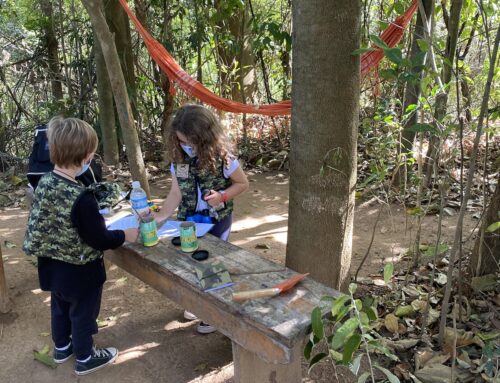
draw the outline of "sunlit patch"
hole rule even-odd
[[[155,342],[150,342],[152,343],[147,343],[140,346],[133,347],[125,350],[120,351],[119,355],[115,363],[118,364],[126,362],[130,360],[138,358],[146,354],[149,350],[160,346],[160,344]]]
[[[51,297],[49,296],[42,302],[48,304],[51,302]]]
[[[164,326],[164,330],[169,331],[185,328],[189,327],[197,323],[196,321],[181,322],[176,320],[175,320],[168,323]]]
[[[234,365],[235,364],[231,363],[227,365],[212,371],[206,374],[199,376],[192,380],[186,383],[199,383],[203,382],[220,383],[225,383],[234,376]]]
[[[20,262],[18,260],[14,260],[12,261],[8,261],[7,264],[12,265],[17,264]]]
[[[263,224],[270,223],[274,223],[288,220],[286,217],[279,215],[268,215],[260,218],[247,218],[241,219],[233,223],[232,230],[235,231],[249,229],[257,227]]]
[[[31,290],[32,293],[36,295],[41,294],[42,292],[42,290],[38,288],[38,289]]]

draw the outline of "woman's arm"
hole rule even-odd
[[[172,173],[172,183],[170,191],[167,197],[163,203],[160,212],[154,214],[155,220],[159,223],[165,220],[173,214],[175,210],[179,205],[182,199],[182,195],[176,176]]]
[[[240,194],[246,191],[249,187],[249,183],[247,178],[244,172],[241,167],[238,167],[229,177],[232,182],[232,185],[224,191],[227,197],[226,201],[233,199]],[[217,191],[211,190],[211,193],[204,198],[211,206],[215,207],[219,205],[223,200],[223,194]]]

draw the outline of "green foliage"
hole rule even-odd
[[[348,367],[354,374],[358,376],[362,354],[378,350],[388,355],[393,359],[397,359],[379,340],[374,338],[375,331],[372,327],[377,319],[377,305],[375,299],[371,297],[366,297],[362,300],[353,298],[357,287],[354,283],[349,288],[350,295],[341,295],[335,298],[331,297],[323,297],[319,307],[314,308],[311,315],[312,332],[304,349],[304,356],[309,362],[309,371],[322,360],[328,360],[336,365]],[[322,352],[315,354],[313,350],[320,345],[328,348],[328,353]],[[394,375],[378,366],[392,383]],[[359,376],[359,381],[366,380],[371,374],[364,373]]]

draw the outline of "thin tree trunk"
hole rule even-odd
[[[3,314],[10,312],[10,311],[12,307],[11,302],[8,295],[8,290],[5,276],[1,246],[0,247],[0,313],[5,313]]]
[[[417,112],[415,111],[408,119],[404,125],[401,137],[400,157],[403,162],[397,171],[395,183],[402,186],[406,181],[404,178],[408,175],[406,160],[406,155],[412,151],[416,132],[409,129],[417,123]],[[420,83],[422,76],[422,69],[420,68],[412,71],[416,81],[407,83],[405,91],[403,111],[405,111],[409,105],[417,105],[420,95]],[[422,15],[418,12],[415,27],[412,38],[412,42],[410,56],[410,60],[415,60],[422,52],[418,44],[418,39],[423,39],[425,35],[424,30]],[[433,10],[433,0],[422,0],[425,11],[425,16],[429,19]],[[425,62],[425,57],[421,63]]]
[[[463,4],[463,0],[452,0],[449,18],[447,20],[448,36],[446,53],[441,75],[442,83],[446,85],[451,81],[453,64],[456,54],[458,35],[460,24],[460,16]],[[425,179],[426,185],[429,185],[432,172],[434,166],[438,166],[439,160],[438,156],[440,141],[440,137],[435,135],[431,137],[426,158],[425,170]],[[448,92],[443,90],[436,97],[435,109],[434,114],[435,125],[437,129],[442,130],[440,125],[447,113]]]
[[[46,19],[45,23],[43,24],[44,34],[44,43],[47,50],[47,62],[51,84],[52,94],[54,101],[58,102],[63,99],[63,95],[61,79],[60,65],[58,51],[58,43],[54,29],[53,10],[51,0],[40,0],[40,4],[42,12]]]
[[[242,103],[254,103],[257,95],[257,83],[255,66],[256,62],[252,47],[252,35],[249,21],[251,17],[250,4],[247,0],[245,3],[245,8],[240,25],[241,30],[240,34],[241,38],[241,46],[239,78],[241,96],[240,97]]]
[[[106,22],[102,9],[102,4],[100,0],[81,0],[90,15],[90,19],[100,43],[108,72],[109,77],[121,126],[132,176],[135,180],[139,181],[150,199],[150,193],[149,186],[137,132],[134,126],[134,122],[129,100],[124,76],[121,67],[120,62],[113,37]]]
[[[103,2],[105,15],[109,28],[114,37],[115,44],[123,72],[132,109],[135,119],[139,121],[139,117],[137,109],[137,91],[135,73],[134,56],[132,47],[132,43],[130,25],[128,17],[118,0],[107,0]]]
[[[292,3],[294,29],[293,44],[292,126],[290,160],[290,194],[288,239],[286,265],[300,272],[309,272],[314,279],[329,286],[339,289],[347,282],[351,257],[356,169],[356,143],[358,119],[360,71],[359,58],[351,53],[360,46],[360,2],[336,0],[296,0]]]
[[[497,172],[497,183],[495,192],[491,199],[484,216],[482,225],[474,246],[471,258],[471,269],[474,276],[481,276],[487,274],[498,272],[500,261],[500,228],[493,232],[485,232],[488,226],[500,220],[499,211],[500,213],[500,173]]]
[[[446,286],[441,310],[439,340],[442,345],[443,343],[450,298],[453,285],[453,273],[456,253],[460,247],[460,242],[463,226],[463,221],[467,206],[471,193],[475,171],[477,154],[485,117],[486,117],[492,82],[496,64],[500,39],[500,24],[497,31],[492,54],[490,58],[488,75],[486,83],[476,130],[476,134],[473,147],[470,158],[470,166],[468,172],[465,194],[462,200],[457,222],[453,245],[450,253],[449,266],[447,274],[448,282]]]
[[[103,146],[104,162],[109,165],[117,165],[119,162],[119,150],[117,132],[115,122],[115,113],[113,101],[113,94],[105,62],[99,40],[96,35],[94,44],[95,52],[96,73],[97,79],[97,86],[99,113],[99,120],[101,131]]]

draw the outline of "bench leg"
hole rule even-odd
[[[275,364],[266,362],[258,356],[246,350],[234,342],[232,342],[232,346],[234,366],[234,379],[235,383],[300,383],[302,379],[301,365],[302,347],[301,341],[292,351],[292,356],[289,364]]]

